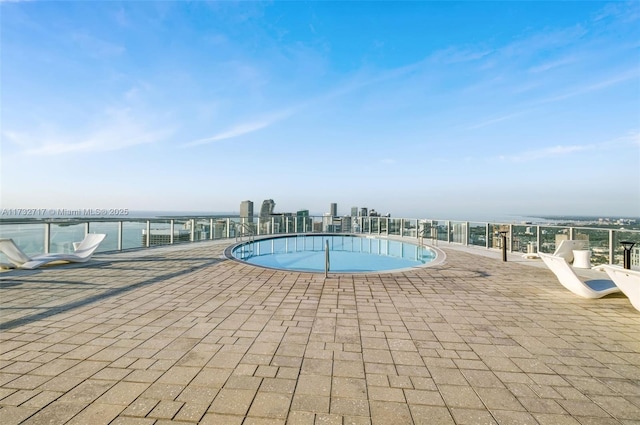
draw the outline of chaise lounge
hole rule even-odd
[[[621,291],[612,280],[604,279],[587,280],[585,281],[581,280],[576,274],[565,258],[558,256],[542,253],[538,254],[548,268],[555,274],[561,284],[567,289],[577,295],[586,298],[600,298],[609,294]]]
[[[625,269],[618,266],[607,265],[602,266],[608,275],[613,281],[628,298],[635,308],[640,311],[640,271]]]
[[[10,262],[17,267],[23,269],[34,269],[46,264],[59,261],[64,262],[85,262],[89,260],[105,238],[107,234],[87,234],[83,240],[77,246],[74,253],[68,254],[61,253],[49,254],[43,254],[32,257],[30,257],[19,248],[12,239],[0,239],[0,249],[7,257]]]
[[[0,250],[7,258],[11,264],[6,264],[2,263],[3,268],[19,267],[25,263],[30,261],[33,259],[25,254],[15,243],[12,239],[8,238],[0,238]]]
[[[562,240],[552,255],[561,257],[565,258],[568,263],[572,263],[574,258],[573,254],[573,250],[583,250],[588,248],[589,240]],[[522,255],[523,258],[529,259],[540,258],[539,253],[527,253]]]

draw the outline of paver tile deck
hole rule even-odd
[[[351,423],[358,424],[597,424],[640,424],[640,314],[621,293],[596,300],[580,299],[564,289],[547,269],[514,256],[504,264],[498,252],[441,245],[448,256],[443,264],[394,273],[366,274],[312,274],[258,268],[225,259],[222,254],[229,241],[213,241],[118,253],[97,254],[90,264],[47,267],[32,271],[16,270],[0,274],[0,421],[3,425],[53,423],[158,424],[162,423],[287,424]]]

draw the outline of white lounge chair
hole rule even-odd
[[[633,306],[640,311],[640,271],[625,269],[619,266],[605,265],[602,266],[608,275],[620,289],[629,299]]]
[[[0,238],[0,250],[15,267],[19,267],[23,264],[33,259],[27,255],[14,243],[13,239],[7,238]]]
[[[573,250],[581,250],[588,249],[589,240],[562,240],[552,255],[562,257],[566,259],[568,263],[572,263],[574,258],[573,254]],[[537,253],[527,253],[522,255],[523,258],[531,259],[535,258],[539,258],[539,252]]]
[[[543,253],[538,254],[548,268],[555,274],[561,284],[567,289],[575,294],[585,298],[600,298],[611,293],[620,292],[620,288],[618,288],[612,280],[604,279],[587,280],[585,281],[581,280],[576,274],[565,258]]]
[[[0,239],[0,248],[10,261],[18,267],[24,269],[34,269],[46,264],[59,261],[70,262],[85,262],[89,260],[100,244],[105,238],[107,234],[87,234],[84,239],[78,245],[74,253],[70,254],[57,253],[51,254],[43,254],[32,257],[27,256],[11,239]]]

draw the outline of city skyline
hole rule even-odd
[[[372,206],[395,217],[465,217],[508,215],[639,216],[640,210],[640,63],[638,56],[640,2],[139,2],[2,2],[1,6],[1,175],[1,208],[121,208],[151,211],[236,211],[241,199],[275,199],[281,211],[325,212],[330,201],[342,206],[340,216],[353,206]]]

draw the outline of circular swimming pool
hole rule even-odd
[[[224,254],[228,257],[261,267],[308,272],[325,272],[327,244],[329,252],[329,272],[358,273],[392,271],[424,266],[442,258],[444,254],[431,247],[426,247],[400,241],[347,234],[305,235],[290,235],[271,237],[237,244],[228,248]]]

